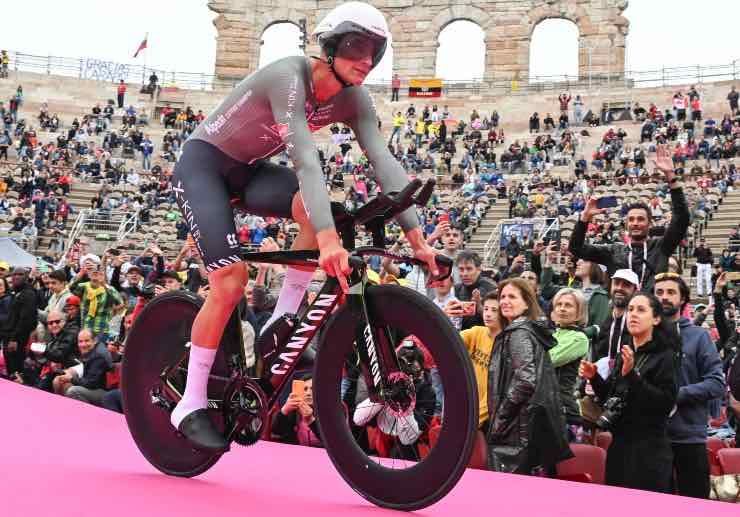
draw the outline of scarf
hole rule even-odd
[[[98,296],[106,294],[106,290],[104,286],[101,286],[97,288],[93,288],[89,282],[86,286],[85,299],[89,302],[88,309],[88,316],[93,318],[96,316],[98,305]]]

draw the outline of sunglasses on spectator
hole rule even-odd
[[[61,322],[61,320],[50,320],[46,322],[49,325],[60,324]]]

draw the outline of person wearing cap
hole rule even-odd
[[[677,380],[679,388],[675,411],[671,415],[668,422],[668,434],[673,448],[673,469],[675,473],[675,490],[678,495],[705,499],[709,497],[710,487],[708,458],[706,453],[707,425],[710,416],[709,406],[712,401],[718,401],[725,393],[725,384],[721,358],[707,330],[692,324],[690,320],[681,316],[683,308],[689,301],[690,290],[681,276],[674,273],[662,273],[655,276],[654,294],[660,300],[664,317],[677,326],[681,343],[680,364]]]
[[[80,298],[73,294],[66,301],[63,311],[66,317],[66,328],[76,327],[75,336],[80,327]]]
[[[643,290],[652,291],[654,275],[668,270],[668,260],[685,237],[689,226],[690,216],[686,199],[681,186],[680,175],[674,172],[671,151],[668,146],[659,145],[654,166],[665,175],[665,179],[670,187],[672,217],[663,235],[659,237],[649,238],[652,221],[651,209],[644,203],[634,203],[627,208],[626,225],[630,241],[630,244],[616,243],[605,245],[592,245],[586,243],[587,227],[595,215],[603,213],[605,209],[597,206],[598,198],[594,196],[589,199],[575,227],[569,243],[569,250],[577,257],[607,266],[608,273],[613,274],[617,269],[631,268],[637,275],[640,286]]]
[[[22,373],[26,352],[26,346],[30,336],[37,324],[38,299],[36,293],[28,282],[28,275],[25,269],[17,267],[12,271],[11,282],[14,293],[14,297],[10,304],[8,317],[2,329],[2,336],[4,344],[3,351],[5,359],[7,373],[9,377],[13,378]]]
[[[7,261],[6,263],[5,261],[0,261],[0,278],[4,278],[9,275],[10,270],[10,266]]]
[[[170,269],[165,271],[159,276],[158,280],[161,280],[163,285],[155,285],[155,294],[158,295],[163,294],[166,292],[181,290],[183,286],[182,283],[182,279],[176,271]]]
[[[696,276],[697,278],[697,294],[699,297],[710,296],[712,288],[711,277],[712,273],[713,257],[711,249],[706,246],[706,241],[703,236],[695,249],[692,256],[696,258],[697,266]]]
[[[109,324],[115,312],[123,307],[123,301],[116,289],[106,284],[105,275],[99,264],[88,262],[86,269],[82,269],[75,277],[69,287],[70,291],[80,298],[81,328],[90,329],[101,342],[106,342]],[[89,277],[89,281],[83,281],[86,273]]]
[[[619,269],[612,276],[610,286],[611,313],[601,324],[595,341],[592,345],[590,354],[593,362],[597,362],[601,359],[608,357],[611,361],[615,360],[623,345],[629,344],[631,338],[626,328],[625,311],[630,298],[638,289],[639,280],[635,272],[629,269]]]

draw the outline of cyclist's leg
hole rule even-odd
[[[249,175],[248,183],[243,189],[243,201],[250,213],[293,219],[300,225],[300,231],[292,245],[292,250],[302,250],[317,249],[316,237],[310,224],[299,191],[297,178],[293,169],[268,162],[260,162]],[[304,267],[288,267],[276,306],[271,317],[263,326],[264,330],[286,313],[297,313],[316,267],[308,266]]]
[[[246,270],[239,257],[232,207],[225,177],[222,172],[240,165],[216,148],[202,141],[194,140],[188,142],[175,169],[173,184],[177,201],[209,273],[210,292],[193,325],[186,387],[182,398],[173,411],[171,417],[171,423],[196,445],[203,449],[218,451],[228,449],[228,443],[218,432],[206,413],[208,378],[225,325],[243,293],[243,288],[247,280]]]

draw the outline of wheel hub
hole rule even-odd
[[[223,413],[227,438],[241,445],[252,445],[258,441],[267,419],[267,402],[263,391],[254,381],[245,378],[235,378],[227,388],[224,395]]]
[[[387,408],[395,417],[405,417],[412,413],[415,408],[416,396],[414,383],[412,378],[404,372],[394,372],[389,374],[386,388],[384,391],[384,401]]]

